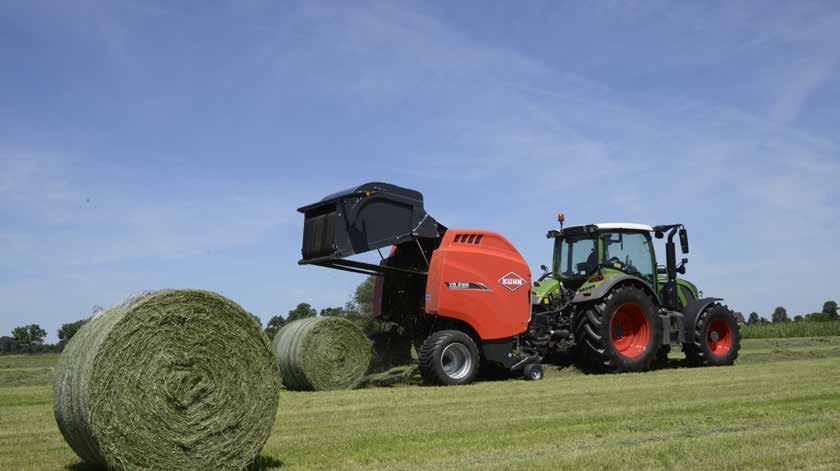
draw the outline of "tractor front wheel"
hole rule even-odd
[[[459,385],[471,383],[478,372],[480,359],[478,348],[470,337],[461,331],[453,330],[443,330],[432,334],[424,340],[419,353],[419,367],[424,383],[442,385]]]
[[[623,285],[614,289],[605,297],[588,308],[579,316],[575,327],[578,355],[583,367],[590,372],[640,371],[648,370],[656,358],[662,342],[660,321],[656,313],[656,307],[651,299],[643,290],[630,285]]]
[[[695,366],[715,366],[732,365],[736,360],[740,347],[740,331],[734,313],[725,306],[715,302],[699,315],[695,324],[694,341],[682,345],[689,364]]]

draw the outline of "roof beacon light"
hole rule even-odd
[[[560,212],[557,215],[557,219],[560,224],[561,229],[565,220],[565,216],[564,213]]]

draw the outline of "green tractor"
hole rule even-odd
[[[680,345],[690,365],[703,366],[732,365],[737,357],[740,346],[740,332],[735,314],[719,302],[720,298],[703,298],[694,284],[677,277],[685,273],[686,257],[678,266],[674,238],[678,235],[682,254],[689,253],[687,230],[680,224],[652,226],[637,224],[595,224],[562,228],[563,214],[558,217],[562,229],[549,231],[547,237],[554,240],[554,256],[551,268],[543,266],[543,272],[532,288],[532,317],[525,341],[543,357],[550,357],[557,353],[572,353],[584,369],[594,372],[643,371],[665,362],[672,346]],[[666,264],[658,266],[651,236],[662,239],[667,235]]]

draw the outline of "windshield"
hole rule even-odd
[[[590,235],[583,235],[555,239],[555,262],[554,271],[559,276],[569,278],[586,278],[596,271],[598,264],[598,257],[596,247],[596,239]]]
[[[607,232],[602,234],[604,246],[604,253],[605,265],[644,279],[653,286],[655,286],[653,260],[649,237],[645,234],[639,233]]]

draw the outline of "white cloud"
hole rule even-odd
[[[805,102],[815,89],[832,77],[838,57],[834,57],[818,57],[788,65],[779,73],[785,78],[778,96],[770,111],[771,118],[785,123],[790,123],[796,120],[800,113]]]

